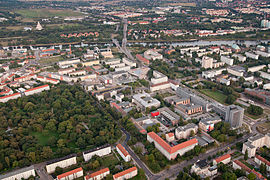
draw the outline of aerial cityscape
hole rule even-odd
[[[270,0],[77,0],[0,0],[0,180],[185,180],[270,180]]]

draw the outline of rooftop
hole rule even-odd
[[[114,179],[121,177],[127,174],[137,170],[137,167],[133,167],[131,168],[130,168],[121,172],[118,173],[114,175],[113,176]]]
[[[89,175],[85,176],[85,180],[90,180],[88,179],[93,178],[101,174],[103,174],[107,172],[111,172],[109,170],[109,168],[106,168],[102,169]]]
[[[65,173],[61,174],[57,176],[57,179],[61,179],[65,177],[73,174],[78,172],[83,171],[82,167],[75,169],[71,171],[69,171]]]

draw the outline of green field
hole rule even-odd
[[[201,90],[200,91],[200,92],[210,97],[219,102],[223,104],[226,104],[225,101],[227,97],[227,96],[222,93],[223,92],[217,91],[213,91],[209,89],[203,89]]]
[[[48,144],[49,138],[53,136],[57,138],[58,137],[58,133],[54,132],[49,132],[48,134],[50,135],[44,134],[41,132],[33,132],[30,134],[38,139],[38,144],[43,145],[41,146],[46,146],[50,144]]]
[[[19,9],[21,10],[16,10],[15,13],[17,13],[24,17],[25,18],[45,18],[58,16],[59,17],[76,16],[82,16],[83,14],[79,12],[77,12],[67,9],[60,9],[62,10],[56,9]]]

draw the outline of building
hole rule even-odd
[[[254,169],[252,170],[244,164],[238,160],[234,160],[236,161],[233,161],[233,169],[240,169],[245,171],[247,175],[251,173],[255,174],[257,178],[257,179],[261,179],[266,180],[266,178],[265,178],[259,173],[254,170]]]
[[[207,56],[203,56],[202,60],[201,67],[206,69],[211,68],[213,68],[213,58]]]
[[[77,76],[86,75],[86,71],[84,70],[80,70],[76,71],[73,71],[67,74],[70,76]]]
[[[136,104],[140,109],[145,110],[147,108],[156,107],[157,109],[160,105],[160,101],[159,101],[156,99],[152,98],[149,94],[145,93],[139,93],[141,94],[137,94],[133,95],[133,97],[132,102]]]
[[[173,125],[173,126],[178,124],[180,118],[181,117],[172,111],[167,107],[165,107],[158,109],[158,111],[161,119],[166,121],[170,124]]]
[[[24,92],[25,96],[33,95],[34,94],[39,93],[46,90],[50,90],[50,86],[46,84],[46,85],[39,86],[31,89],[29,89],[25,91]]]
[[[243,77],[245,72],[245,68],[244,68],[240,66],[232,66],[227,68],[228,73],[229,73],[233,75],[239,77]]]
[[[13,94],[12,94],[0,97],[0,102],[3,103],[4,103],[10,100],[19,98],[20,96],[21,98],[21,93],[15,93]]]
[[[175,140],[175,137],[173,133],[167,133],[166,136],[166,140],[169,142],[171,142]]]
[[[45,83],[58,84],[60,81],[56,79],[46,77],[42,76],[37,76],[37,80],[38,80]]]
[[[109,168],[105,168],[103,169],[102,169],[98,171],[84,177],[84,180],[101,180],[106,177],[106,176],[110,174],[110,172]]]
[[[246,57],[257,60],[259,59],[259,55],[254,54],[249,52],[245,52]]]
[[[137,167],[133,167],[131,168],[130,168],[121,172],[117,173],[118,174],[113,175],[113,179],[116,180],[122,180],[129,179],[136,176],[138,173]]]
[[[149,60],[158,60],[156,59],[162,60],[163,59],[163,55],[158,53],[157,50],[150,49],[144,52],[144,57]]]
[[[227,106],[227,108],[225,120],[227,122],[229,122],[232,128],[237,128],[242,126],[244,113],[244,109],[242,107],[234,105],[229,105],[231,106]]]
[[[264,90],[256,89],[245,88],[245,91],[244,91],[246,95],[250,96],[257,99],[262,102],[266,104],[270,105],[270,92]]]
[[[136,67],[137,66],[136,62],[133,61],[128,59],[128,58],[125,57],[122,59],[123,63],[124,63],[128,66],[132,67]]]
[[[101,54],[105,59],[114,58],[114,57],[110,48],[109,48],[105,51],[100,52]]]
[[[153,78],[151,78],[151,80],[150,91],[152,92],[165,89],[170,88],[171,86],[170,82],[168,81],[168,77],[161,73],[157,71],[153,71]]]
[[[61,174],[57,176],[57,180],[72,180],[83,176],[83,170],[80,166],[80,168],[75,169],[71,171]]]
[[[257,50],[255,53],[260,56],[265,57],[270,57],[270,53],[266,52],[260,51]]]
[[[261,21],[261,27],[266,28],[270,28],[270,21],[265,19]]]
[[[116,147],[116,149],[117,151],[124,160],[126,162],[130,161],[131,160],[131,156],[130,155],[126,150],[121,144],[118,144]]]
[[[18,82],[22,82],[31,80],[32,79],[36,79],[36,74],[30,74],[26,76],[17,77],[19,78],[14,78],[14,81]]]
[[[136,59],[137,59],[143,63],[147,65],[151,64],[150,63],[150,61],[139,54],[136,54]]]
[[[201,120],[199,123],[199,128],[205,132],[208,132],[214,130],[214,125],[219,122],[221,122],[221,118],[219,116],[215,116],[215,117],[206,118]]]
[[[217,174],[217,166],[215,166],[209,167],[211,166],[207,163],[206,158],[205,160],[201,160],[195,163],[191,168],[191,173],[194,173],[198,175],[202,178],[210,177],[216,174]]]
[[[237,59],[237,60],[241,62],[245,62],[246,61],[246,57],[240,54],[235,54],[231,56]]]
[[[270,133],[269,133],[265,135],[259,134],[258,134],[249,138],[247,142],[244,143],[242,148],[242,152],[244,155],[247,150],[248,156],[249,158],[254,157],[256,153],[256,149],[265,146],[269,148],[270,148]]]
[[[256,154],[254,160],[256,163],[260,165],[263,164],[266,166],[266,170],[269,171],[270,171],[270,162],[264,158]]]
[[[65,168],[77,163],[77,156],[76,154],[72,154],[61,158],[52,160],[47,162],[45,168],[46,166],[46,172],[47,170],[48,174],[50,174],[54,172],[57,166],[58,167]]]
[[[213,160],[213,165],[216,165],[220,163],[227,164],[231,161],[231,155],[230,154],[226,154],[224,155],[219,157]]]
[[[61,76],[62,75],[68,74],[76,70],[74,69],[76,68],[72,67],[70,68],[59,69],[58,72]]]
[[[3,175],[0,175],[0,179],[3,180],[14,180],[27,179],[31,177],[31,176],[35,177],[36,175],[34,166],[33,165],[25,168],[24,168],[12,171],[12,172],[7,173]]]
[[[111,146],[109,145],[105,145],[100,147],[99,147],[83,152],[83,157],[85,161],[89,161],[92,157],[96,155],[96,156],[100,156],[101,157],[107,155],[111,153]]]
[[[221,56],[221,61],[231,66],[233,65],[234,61],[235,60],[227,56]]]
[[[203,109],[201,105],[192,104],[188,104],[184,105],[183,104],[179,104],[177,107],[177,108],[186,114],[189,115],[195,114],[203,111]]]
[[[191,136],[192,131],[194,136],[198,131],[198,127],[197,125],[193,123],[190,123],[184,126],[181,126],[175,129],[175,135],[177,139],[186,139],[190,136]]]
[[[58,64],[60,68],[63,68],[68,67],[74,64],[77,64],[81,62],[80,59],[70,59],[72,60],[59,61]]]
[[[227,69],[223,68],[221,69],[215,70],[203,71],[202,73],[202,77],[206,79],[208,79],[215,78],[213,77],[223,74],[221,73]]]
[[[189,140],[177,145],[172,147],[155,133],[153,132],[149,132],[151,133],[147,133],[147,139],[150,143],[154,142],[155,146],[167,159],[172,160],[170,159],[174,159],[178,156],[177,155],[183,156],[182,155],[191,150],[197,145],[198,145],[198,142],[196,138]]]
[[[248,70],[248,72],[256,72],[261,70],[265,67],[267,66],[265,65],[259,65],[257,66],[249,67]]]

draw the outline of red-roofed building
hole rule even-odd
[[[80,168],[75,169],[71,171],[61,174],[57,176],[57,180],[72,180],[83,176],[83,170],[80,166]]]
[[[234,160],[236,161],[233,161],[233,168],[236,169],[241,169],[245,171],[247,175],[248,174],[252,173],[256,175],[257,179],[267,180],[266,179],[265,177],[264,177],[259,173],[254,170],[254,169],[252,170],[244,164],[238,160]]]
[[[49,84],[48,86],[47,84],[45,85],[40,86],[30,89],[29,89],[24,92],[25,94],[25,96],[33,95],[34,94],[39,93],[45,90],[50,90]]]
[[[130,155],[126,150],[121,144],[118,144],[116,147],[117,152],[119,153],[126,163],[127,162],[131,160],[131,156]]]
[[[31,75],[24,76],[17,78],[14,79],[14,81],[21,82],[27,81],[32,79],[36,79],[36,74],[29,74]]]
[[[84,180],[100,180],[107,176],[107,175],[111,173],[110,172],[109,168],[105,168],[103,169],[102,169],[98,171],[84,177]]]
[[[42,76],[37,76],[37,80],[41,81],[42,82],[54,84],[58,84],[60,81],[56,79],[46,77]]]
[[[257,164],[262,165],[260,164],[265,164],[266,166],[267,171],[270,171],[270,162],[264,158],[256,154],[254,160]]]
[[[136,58],[144,63],[148,65],[150,64],[150,61],[147,59],[143,57],[139,54],[136,54]]]
[[[114,175],[113,174],[113,179],[116,180],[122,180],[129,179],[137,175],[137,167],[134,167],[130,168],[126,170],[121,172]]]
[[[156,148],[166,157],[170,160],[176,158],[179,153],[180,156],[191,150],[197,145],[198,145],[198,140],[195,138],[184,142],[172,147],[160,137],[154,132],[151,132],[147,134],[147,139],[150,143],[154,142]]]
[[[220,163],[227,164],[231,161],[231,155],[230,154],[226,154],[226,155],[221,156],[213,160],[213,165],[216,165]]]
[[[21,95],[20,93],[15,93],[13,94],[1,97],[0,98],[0,102],[4,103],[12,99],[16,99],[22,96]]]
[[[169,142],[171,142],[175,140],[175,138],[174,133],[167,133],[166,136],[166,140]]]

